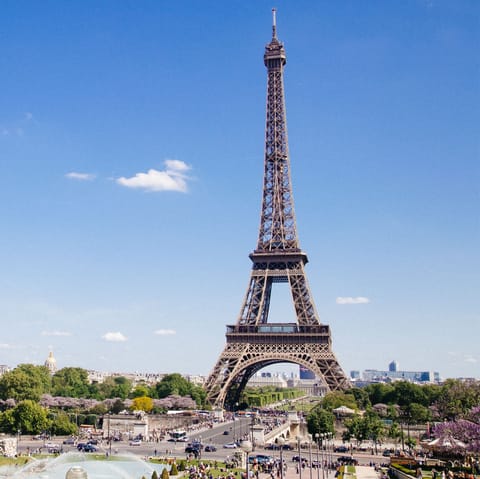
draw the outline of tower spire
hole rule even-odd
[[[276,9],[274,8],[272,8],[272,39],[277,39],[276,30]]]

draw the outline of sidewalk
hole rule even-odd
[[[290,463],[287,469],[283,476],[284,479],[335,479],[335,471],[326,471],[324,476],[321,469],[314,469],[306,468],[301,470],[301,474],[297,473],[295,465],[291,466],[290,467]],[[376,472],[374,467],[368,466],[355,466],[356,474],[357,479],[379,479],[380,476],[378,472]]]

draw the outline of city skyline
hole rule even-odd
[[[331,325],[334,352],[345,372],[368,369],[397,359],[405,370],[439,371],[442,377],[479,377],[480,300],[479,296],[479,139],[480,102],[478,58],[480,4],[464,0],[457,2],[410,0],[400,3],[312,2],[239,2],[167,3],[87,2],[69,5],[56,1],[43,5],[27,1],[4,3],[0,26],[4,34],[1,85],[3,92],[0,120],[0,265],[1,364],[42,363],[52,349],[60,367],[74,366],[103,371],[156,371],[208,375],[224,345],[226,324],[236,324],[251,266],[248,254],[254,249],[258,233],[263,169],[266,72],[262,59],[264,46],[271,39],[271,7],[277,7],[277,32],[286,49],[285,89],[293,187],[300,244],[309,257],[306,272],[321,322]],[[288,288],[273,297],[269,316],[279,322],[295,320]]]

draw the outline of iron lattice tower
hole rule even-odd
[[[257,247],[250,256],[253,264],[247,292],[236,325],[227,326],[226,345],[206,383],[207,398],[213,406],[222,407],[225,402],[235,404],[250,377],[265,366],[276,363],[289,362],[305,366],[322,379],[329,390],[347,389],[350,385],[331,348],[331,337],[329,325],[321,324],[310,291],[304,269],[308,259],[306,254],[300,249],[297,234],[290,171],[283,78],[283,70],[286,63],[286,54],[283,44],[277,40],[275,10],[273,10],[273,38],[265,48],[264,62],[268,72],[264,172],[263,196],[260,227]],[[297,319],[297,323],[280,323],[268,322],[269,308],[273,283],[289,282]]]

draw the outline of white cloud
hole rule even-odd
[[[72,172],[68,172],[70,173],[65,174],[65,177],[71,179],[82,181],[89,181],[94,180],[96,176],[94,174],[86,173]]]
[[[176,333],[176,331],[171,329],[160,329],[155,331],[154,330],[154,334],[162,336],[169,335],[175,335]]]
[[[120,332],[108,332],[101,337],[104,339],[110,342],[123,342],[127,341],[127,338]]]
[[[64,331],[42,331],[41,334],[43,336],[55,336],[59,337],[72,336],[72,333]]]
[[[0,343],[0,349],[11,349],[14,348],[10,345],[5,343]]]
[[[341,305],[350,304],[365,304],[370,303],[370,299],[365,297],[337,297],[336,299],[336,303]]]
[[[147,191],[170,191],[187,192],[187,182],[190,178],[183,173],[192,168],[181,160],[172,160],[168,159],[164,162],[167,169],[160,171],[155,169],[151,169],[146,173],[137,173],[131,178],[121,177],[116,180],[117,183],[125,187],[143,189]]]
[[[477,359],[474,357],[470,355],[466,355],[464,358],[465,362],[472,363],[477,363]]]

